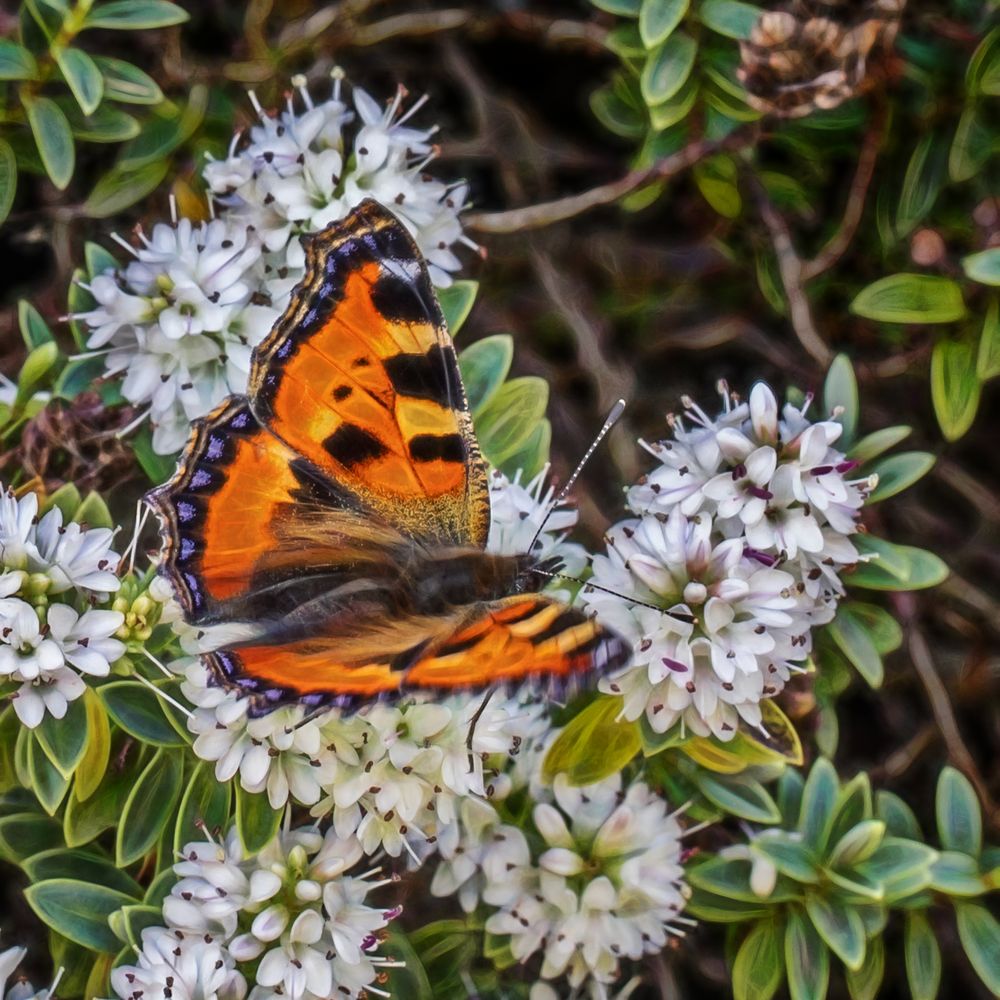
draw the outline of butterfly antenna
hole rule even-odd
[[[619,399],[608,414],[602,426],[566,483],[549,505],[545,515],[529,545],[527,552],[531,553],[548,521],[566,497],[579,477],[583,469],[597,448],[621,416],[624,411],[626,404],[624,399]]]

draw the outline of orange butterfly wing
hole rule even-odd
[[[255,414],[274,434],[359,499],[370,511],[416,538],[454,544],[484,545],[489,527],[488,487],[453,346],[424,264],[415,243],[395,217],[374,202],[366,201],[343,223],[312,237],[306,244],[306,274],[288,309],[254,353],[248,394]]]

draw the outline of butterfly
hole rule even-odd
[[[256,716],[293,701],[314,707],[356,707],[381,697],[421,691],[441,692],[513,684],[536,677],[565,683],[627,663],[626,642],[577,610],[539,591],[548,578],[533,555],[504,556],[485,552],[490,523],[487,468],[479,449],[453,345],[424,262],[410,234],[391,212],[368,199],[342,221],[305,240],[306,272],[283,315],[253,353],[247,395],[231,396],[195,424],[173,477],[145,497],[160,519],[161,565],[191,626],[237,636],[201,655],[216,681],[244,691]]]

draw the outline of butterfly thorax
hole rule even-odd
[[[472,604],[482,601],[493,601],[522,590],[533,560],[526,556],[493,555],[471,546],[423,553],[412,561],[402,582],[401,601],[411,604],[412,612],[418,614],[437,614],[460,605]]]

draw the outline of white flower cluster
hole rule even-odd
[[[192,419],[203,416],[227,395],[246,391],[252,350],[270,330],[303,272],[304,252],[298,237],[343,217],[367,196],[389,205],[415,236],[437,284],[444,286],[461,264],[450,247],[458,241],[474,246],[463,234],[457,214],[465,207],[465,184],[450,187],[423,172],[434,151],[429,140],[435,129],[419,130],[403,124],[423,103],[422,99],[401,115],[402,89],[384,111],[365,91],[355,87],[352,96],[358,119],[342,100],[339,73],[330,99],[315,105],[302,79],[296,82],[304,107],[297,112],[290,98],[286,110],[272,118],[254,100],[260,119],[241,146],[242,134],[235,134],[228,158],[206,164],[205,179],[221,210],[217,218],[196,224],[185,218],[155,225],[148,236],[140,230],[138,248],[118,239],[133,258],[126,266],[94,275],[83,286],[96,301],[93,309],[72,316],[89,330],[87,349],[105,358],[106,375],[123,377],[122,395],[141,410],[136,422],[150,420],[153,449],[162,455],[180,450],[188,436]]]
[[[57,973],[55,978],[50,987],[36,990],[32,984],[23,977],[17,979],[8,990],[7,986],[8,982],[27,953],[27,949],[20,947],[13,947],[0,952],[0,1000],[49,1000],[53,995],[62,975],[61,971]]]
[[[463,803],[458,821],[441,834],[441,860],[430,889],[436,896],[457,893],[462,907],[470,913],[481,900],[494,910],[485,923],[487,932],[509,938],[512,956],[523,963],[540,951],[543,979],[567,978],[575,997],[581,989],[596,997],[607,997],[604,986],[619,979],[621,961],[661,950],[669,934],[682,934],[677,925],[688,922],[681,915],[688,893],[681,866],[681,828],[665,802],[641,781],[623,790],[620,774],[593,786],[573,787],[560,774],[551,789],[536,787],[527,837],[523,829],[503,822],[493,804],[470,799]]]
[[[781,412],[770,388],[758,382],[746,402],[739,402],[723,387],[724,411],[713,420],[687,399],[685,418],[671,418],[673,439],[646,446],[661,464],[629,490],[627,503],[635,516],[614,526],[606,535],[607,554],[594,557],[593,583],[644,603],[634,604],[604,592],[584,589],[582,600],[600,619],[634,643],[633,662],[620,676],[602,681],[602,689],[623,696],[623,715],[631,721],[645,715],[654,730],[664,733],[679,720],[697,734],[732,739],[740,720],[761,727],[760,701],[778,694],[793,671],[802,670],[812,648],[811,629],[832,619],[843,588],[839,573],[860,558],[849,536],[857,530],[858,512],[874,483],[849,476],[856,466],[834,447],[843,428],[833,417],[813,423],[806,415],[810,399],[800,408],[787,404]]]
[[[335,69],[331,98],[316,103],[301,76],[292,79],[303,108],[297,111],[291,94],[285,110],[274,117],[265,112],[250,93],[259,119],[246,137],[235,135],[227,159],[209,162],[203,173],[210,190],[229,215],[256,229],[269,253],[272,295],[287,291],[300,279],[304,265],[304,253],[297,235],[322,229],[370,197],[389,207],[411,231],[428,263],[435,285],[446,287],[461,264],[451,248],[457,241],[478,249],[463,233],[457,214],[465,207],[468,190],[464,182],[448,186],[424,172],[437,151],[430,141],[437,128],[418,129],[406,124],[427,100],[425,96],[403,111],[406,90],[401,87],[385,108],[358,86],[352,89],[353,111],[342,94],[343,72]]]
[[[196,736],[193,749],[200,758],[215,762],[216,778],[225,782],[237,775],[244,790],[267,793],[272,806],[279,809],[289,798],[311,807],[317,817],[331,813],[340,836],[358,835],[368,854],[381,847],[394,857],[405,851],[422,858],[440,827],[453,821],[458,801],[469,794],[484,796],[494,789],[493,776],[522,744],[545,730],[544,707],[536,701],[493,695],[472,727],[486,694],[460,695],[441,701],[375,705],[353,716],[335,710],[313,717],[300,706],[283,707],[255,719],[248,714],[249,701],[236,690],[215,686],[206,668],[198,661],[180,661],[173,668],[184,672],[183,693],[195,708],[187,725]],[[489,478],[492,518],[488,550],[506,554],[526,551],[552,502],[543,471],[525,487],[496,473]],[[565,541],[565,534],[576,521],[576,511],[558,507],[540,534],[536,551],[542,559],[557,556],[576,572],[586,563],[584,550]],[[187,651],[197,652],[193,634],[178,622]],[[467,741],[472,730],[471,754]]]
[[[14,684],[13,707],[22,724],[33,728],[40,724],[46,712],[59,719],[65,715],[69,702],[81,696],[86,688],[81,675],[107,676],[111,664],[125,652],[125,645],[113,636],[125,621],[121,612],[88,608],[120,587],[115,571],[120,557],[111,550],[113,531],[102,528],[84,528],[76,522],[65,523],[61,510],[55,506],[38,519],[39,497],[32,492],[19,497],[0,488],[0,685]]]
[[[341,839],[331,830],[325,836],[312,826],[282,833],[257,854],[246,857],[234,829],[222,844],[209,841],[187,844],[173,870],[179,879],[162,905],[166,927],[147,928],[142,934],[142,948],[134,965],[116,967],[111,976],[112,987],[121,1000],[180,997],[231,1000],[320,1000],[362,997],[381,992],[374,985],[394,962],[376,954],[383,930],[399,910],[374,908],[365,902],[368,893],[391,880],[376,880],[377,868],[359,875],[349,874],[364,854],[356,838]]]

